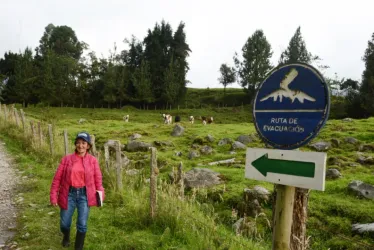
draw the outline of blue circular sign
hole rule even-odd
[[[312,66],[302,63],[294,63],[280,66],[272,70],[259,87],[254,100],[253,109],[253,114],[256,130],[265,143],[279,149],[294,149],[303,146],[316,136],[325,123],[328,117],[330,105],[330,97],[328,87],[322,75]]]

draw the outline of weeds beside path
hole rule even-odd
[[[16,226],[16,208],[12,199],[14,195],[18,179],[16,175],[16,170],[13,166],[13,162],[9,154],[5,151],[4,144],[1,140],[0,142],[0,248],[6,247],[5,246],[6,241],[13,237]]]

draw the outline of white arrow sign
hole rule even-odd
[[[253,179],[291,186],[324,191],[325,185],[326,153],[316,152],[306,152],[287,150],[281,150],[257,148],[247,148],[246,161],[245,177],[249,179]]]

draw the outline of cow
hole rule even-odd
[[[162,114],[164,121],[165,124],[171,124],[172,122],[172,116],[169,114]]]
[[[194,116],[189,116],[189,120],[192,125],[194,122]]]
[[[202,116],[204,117],[201,117],[203,125],[206,125],[207,123],[210,124],[213,122],[213,117],[208,117]]]
[[[178,116],[175,116],[175,121],[176,123],[181,121],[181,120],[180,116],[176,115]]]
[[[129,120],[129,115],[128,114],[124,116],[123,115],[123,120],[126,122],[130,121]]]

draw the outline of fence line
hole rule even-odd
[[[157,148],[151,148],[151,157],[150,166],[151,170],[150,187],[150,214],[153,219],[157,215],[157,189],[159,189],[157,183],[158,168],[157,167]],[[31,120],[29,121],[30,125],[30,130],[27,129],[27,119],[24,112],[21,108],[20,111],[22,127],[25,137],[31,139],[32,145],[35,149],[39,148],[46,138],[43,135],[42,123],[38,121],[38,139],[39,143],[35,143],[37,135],[35,125],[35,121]],[[6,104],[0,104],[0,119],[3,119],[5,124],[16,125],[18,129],[22,129],[19,123],[19,118],[17,118],[17,109],[12,105],[9,112]],[[119,140],[116,146],[116,184],[117,190],[122,190],[122,170],[121,172],[122,165],[121,146]],[[175,186],[177,195],[183,200],[184,198],[183,165],[180,163],[177,170],[177,180],[173,186]],[[54,150],[57,145],[53,145],[53,126],[48,123],[48,129],[50,141],[50,153],[55,156],[60,153]],[[367,247],[367,249],[371,249],[372,245],[367,244],[366,242],[346,237],[338,232],[335,236],[345,240],[349,240],[354,242],[363,247]],[[108,146],[104,146],[105,154],[105,161],[106,169],[109,173],[110,169],[109,150]],[[64,153],[68,155],[68,133],[67,129],[64,129]],[[197,220],[192,218],[197,225],[204,228],[204,224]],[[243,246],[237,238],[231,238],[231,240]],[[321,228],[324,232],[332,234],[327,229]],[[93,152],[97,153],[96,146],[93,145]],[[225,237],[232,236],[226,234],[223,236]],[[185,202],[188,202],[187,198]]]

